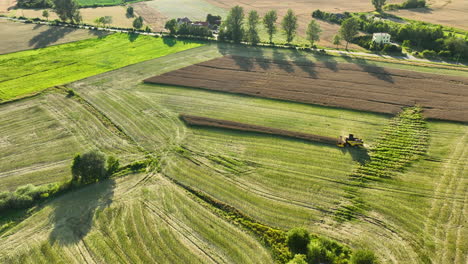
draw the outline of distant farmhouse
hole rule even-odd
[[[185,17],[183,18],[177,18],[177,22],[179,25],[182,24],[191,24],[191,20],[189,18]]]
[[[391,35],[387,33],[373,33],[373,36],[372,40],[374,43],[383,44],[389,44],[390,42]]]

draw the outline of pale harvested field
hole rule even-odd
[[[14,6],[16,5],[16,0],[1,0],[0,3],[0,14],[7,14],[9,10],[10,9]]]
[[[1,37],[0,54],[4,54],[23,50],[41,48],[48,46],[66,43],[106,35],[106,32],[95,31],[80,29],[42,25],[19,23],[6,20],[0,20],[0,35]]]
[[[411,19],[425,21],[437,24],[440,24],[468,30],[468,2],[465,0],[428,0],[429,8],[424,8],[401,10],[388,12],[405,18]]]
[[[80,11],[84,22],[90,24],[94,24],[94,20],[99,17],[106,16],[112,16],[112,25],[118,27],[122,27],[131,28],[134,18],[130,18],[126,16],[126,10],[124,6],[110,6],[106,7],[86,8],[81,8]],[[43,9],[15,9],[10,11],[10,15],[20,16],[24,16],[30,18],[34,18],[38,17],[44,19],[42,16]],[[53,12],[49,11],[50,16],[49,19],[50,20],[58,19],[57,15]]]
[[[139,158],[136,147],[107,128],[96,116],[74,100],[67,98],[61,94],[50,94],[12,104],[0,105],[0,191],[11,190],[28,183],[37,184],[43,184],[67,179],[71,176],[70,169],[70,164],[75,153],[90,149],[97,148],[104,152],[120,157],[124,163]]]

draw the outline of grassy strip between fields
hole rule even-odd
[[[216,214],[224,219],[249,231],[259,238],[264,245],[271,249],[273,256],[278,263],[287,263],[293,258],[293,254],[288,246],[287,241],[288,232],[271,227],[261,223],[246,215],[234,207],[217,200],[205,193],[184,184],[166,175],[166,177],[193,195],[207,204],[209,208],[213,210]],[[311,235],[312,242],[321,245],[327,251],[331,253],[331,258],[333,263],[347,263],[351,255],[351,250],[348,248],[334,241],[314,235]],[[328,261],[323,263],[329,263]]]
[[[390,178],[397,173],[402,171],[413,162],[421,158],[426,152],[428,146],[429,136],[427,125],[423,117],[421,108],[417,107],[413,107],[405,109],[396,116],[390,122],[383,130],[382,134],[378,140],[376,145],[369,150],[370,161],[358,167],[350,176],[350,182],[345,189],[349,203],[343,205],[334,213],[338,220],[350,220],[356,218],[357,214],[361,214],[366,208],[365,202],[360,195],[359,188],[365,187],[367,181],[378,181],[384,178]]]
[[[191,48],[202,46],[204,42],[196,41],[180,41],[175,39],[159,38],[134,34],[124,34],[118,33],[113,35],[38,49],[8,54],[0,56],[0,92],[0,102],[11,100],[20,97],[39,92],[47,88],[68,83],[129,65],[164,56]]]

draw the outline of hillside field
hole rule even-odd
[[[185,42],[145,36],[122,34],[114,34],[109,36],[80,41],[59,46],[27,51],[20,53],[8,54],[0,57],[0,71],[6,73],[0,77],[0,102],[9,100],[43,90],[50,87],[67,83],[136,63],[202,45],[196,42]],[[16,71],[10,71],[12,67]]]
[[[270,248],[257,236],[226,218],[217,210],[187,190],[198,191],[225,205],[231,206],[258,222],[284,231],[302,226],[314,234],[339,241],[354,250],[365,248],[373,250],[382,263],[449,263],[464,264],[468,258],[468,233],[466,208],[468,196],[468,150],[468,124],[443,121],[426,121],[409,116],[401,125],[395,115],[316,105],[172,85],[143,83],[145,79],[163,74],[170,74],[183,68],[226,56],[248,57],[250,68],[260,70],[266,61],[279,58],[298,67],[306,62],[329,66],[337,77],[349,67],[384,67],[416,71],[429,75],[433,73],[464,76],[466,72],[447,69],[378,61],[374,62],[281,49],[240,47],[223,44],[177,43],[141,36],[132,40],[121,34],[97,39],[1,56],[0,61],[10,58],[17,72],[8,71],[11,81],[8,87],[15,85],[24,93],[49,87],[70,82],[63,87],[48,90],[34,97],[0,105],[0,148],[6,155],[0,154],[0,162],[10,167],[0,167],[0,183],[9,185],[11,189],[30,179],[40,183],[46,173],[33,176],[24,172],[37,168],[57,165],[61,169],[49,172],[57,180],[67,177],[67,166],[74,153],[93,147],[118,156],[124,164],[150,154],[159,161],[157,170],[124,175],[73,190],[32,209],[20,223],[0,229],[0,262],[13,263],[55,262],[81,263],[150,262],[173,263],[272,263],[274,257]],[[336,138],[351,133],[365,141],[366,149],[339,148],[332,145],[229,129],[186,126],[179,114],[185,114]],[[40,69],[57,59],[60,67],[67,67],[65,53],[72,58],[68,77],[56,68],[49,69],[60,81],[50,83]],[[356,172],[387,167],[393,160],[397,169],[387,177],[355,179]],[[408,142],[416,144],[419,152],[416,158],[403,154],[414,150],[411,145],[402,151]],[[379,75],[367,74],[367,82],[380,82]],[[48,61],[29,62],[45,56],[51,57]],[[34,78],[17,74],[38,72]],[[73,89],[75,96],[67,96],[68,89]],[[87,74],[78,74],[78,68]],[[399,161],[407,166],[398,167]]]
[[[15,52],[23,50],[43,48],[48,46],[55,45],[82,40],[90,38],[101,37],[107,35],[108,33],[100,31],[96,31],[80,29],[31,24],[19,23],[6,20],[0,20],[0,30],[2,33],[2,44],[0,47],[0,54],[3,54]]]

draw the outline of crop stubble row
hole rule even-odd
[[[246,57],[228,56],[193,65],[144,80],[148,83],[164,84],[191,87],[291,101],[382,113],[393,114],[398,112],[404,107],[418,105],[422,106],[426,117],[434,119],[468,122],[468,78],[424,73],[378,67],[377,66],[345,63],[332,63],[294,62],[281,60],[259,59],[252,59]]]

